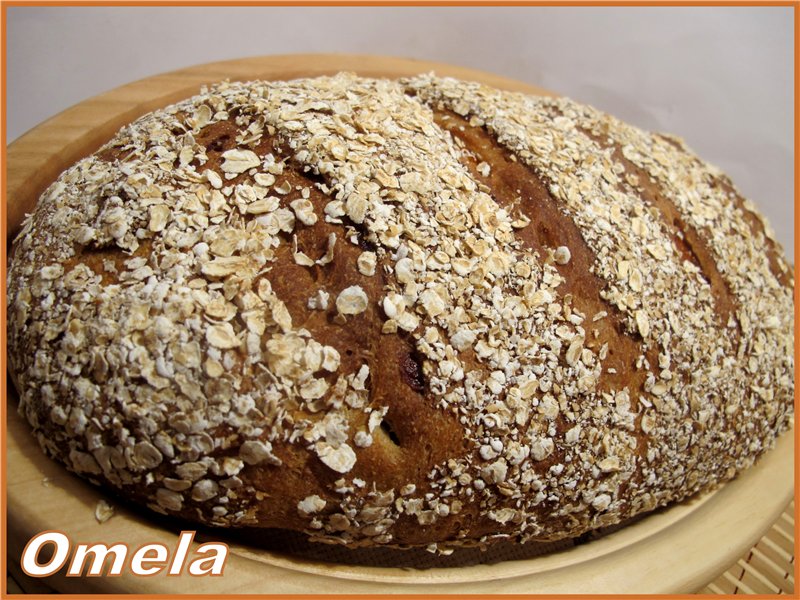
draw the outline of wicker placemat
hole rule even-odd
[[[794,563],[795,559],[794,532],[794,500],[766,535],[743,557],[717,579],[702,589],[700,593],[713,594],[793,594],[795,589],[794,584]]]
[[[792,501],[778,520],[764,537],[744,556],[719,577],[698,592],[704,594],[794,594],[794,501]],[[50,591],[42,581],[30,578],[21,573],[17,565],[10,562],[8,566],[7,578],[8,594],[27,593],[46,593]]]

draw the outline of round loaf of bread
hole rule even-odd
[[[643,132],[589,107],[561,98],[532,97],[431,75],[393,81],[340,76],[281,82],[225,83],[135,121],[92,156],[67,169],[45,192],[14,243],[8,278],[9,358],[24,414],[45,451],[71,470],[156,511],[218,526],[287,528],[348,545],[447,546],[482,544],[503,538],[544,541],[574,536],[707,490],[750,466],[792,422],[794,384],[793,275],[763,218],[722,173],[697,158],[675,137]]]

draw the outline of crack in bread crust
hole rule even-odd
[[[519,162],[484,129],[470,126],[468,121],[451,111],[437,114],[437,123],[463,142],[468,155],[466,159],[474,177],[489,187],[490,193],[500,206],[514,215],[530,220],[530,224],[516,230],[515,235],[526,246],[555,266],[563,276],[563,281],[557,289],[563,297],[571,297],[573,308],[583,315],[608,315],[593,321],[591,338],[586,342],[587,346],[600,348],[607,343],[606,368],[597,387],[605,391],[628,385],[636,390],[644,384],[644,376],[637,381],[635,372],[632,381],[629,368],[641,352],[640,336],[624,331],[622,315],[618,308],[601,297],[605,282],[591,272],[596,256],[586,243],[577,226],[567,214],[562,213],[551,193],[532,170]],[[570,261],[559,265],[553,256],[558,247],[567,247],[570,251]],[[476,168],[479,163],[491,164],[492,168],[486,177]],[[647,359],[650,364],[657,364],[657,354],[650,350]]]
[[[737,304],[728,284],[718,270],[707,241],[695,228],[684,222],[676,206],[669,200],[664,191],[650,176],[646,170],[636,165],[625,157],[620,146],[602,133],[585,130],[583,132],[602,147],[612,150],[612,159],[626,168],[621,185],[633,187],[647,202],[658,210],[666,229],[671,231],[672,241],[684,260],[692,262],[703,275],[712,289],[715,303],[715,313],[718,317],[716,326],[720,329],[731,328],[733,332],[733,343],[735,347],[741,334],[739,323],[736,318]]]

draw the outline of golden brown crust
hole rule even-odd
[[[546,540],[578,535],[709,488],[750,465],[790,423],[793,392],[792,275],[761,217],[718,172],[690,154],[679,140],[642,132],[568,100],[527,97],[429,75],[394,83],[342,75],[311,80],[225,84],[135,122],[97,153],[64,173],[44,195],[16,241],[9,276],[9,354],[25,413],[45,450],[80,474],[118,489],[155,510],[221,526],[281,527],[308,532],[313,538],[355,545],[464,545],[506,538]]]

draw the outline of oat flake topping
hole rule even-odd
[[[128,491],[154,510],[225,526],[280,526],[304,530],[317,539],[354,544],[475,544],[507,537],[543,540],[581,534],[708,488],[748,467],[791,423],[793,389],[793,277],[763,220],[720,172],[699,160],[676,138],[646,133],[570,100],[526,96],[430,75],[395,81],[340,76],[284,82],[224,83],[127,126],[99,152],[68,169],[44,194],[15,243],[8,283],[10,358],[25,414],[45,450],[85,477]]]

